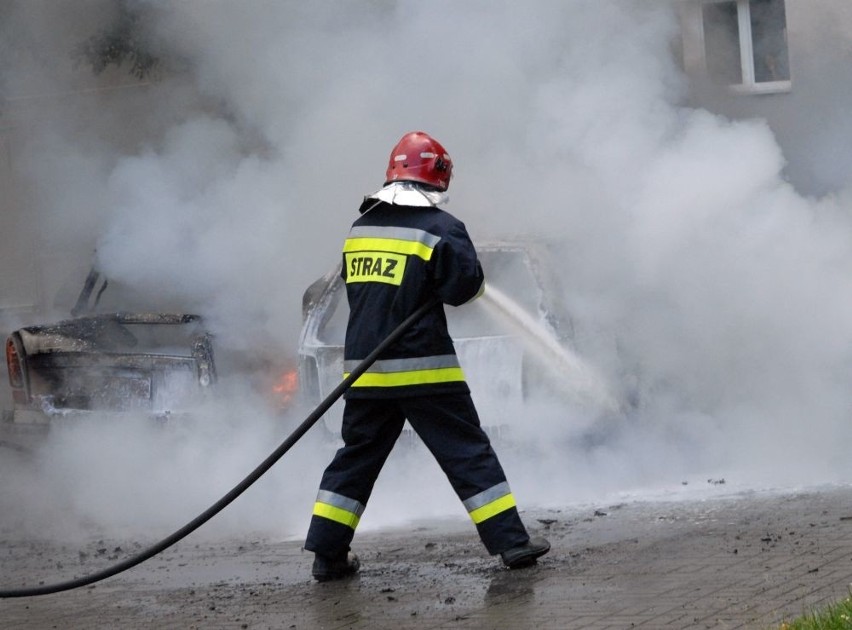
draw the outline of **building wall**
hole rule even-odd
[[[2,117],[0,121],[0,209],[0,285],[0,315],[21,314],[31,314],[38,300],[38,290],[33,255],[33,237],[32,226],[28,224],[25,209],[20,202],[21,194],[21,183],[14,171],[16,148],[19,131],[8,117]]]
[[[93,258],[97,235],[79,230],[71,235],[56,226],[74,223],[74,216],[81,225],[94,225],[93,210],[75,207],[69,195],[55,192],[55,187],[63,185],[62,174],[52,165],[51,195],[40,194],[35,165],[27,162],[36,154],[49,159],[50,153],[33,149],[44,132],[53,141],[62,138],[57,144],[78,142],[97,147],[101,155],[134,153],[150,128],[138,122],[132,102],[143,108],[151,105],[143,98],[148,86],[130,76],[124,68],[96,76],[87,68],[68,70],[65,86],[47,91],[22,91],[0,99],[0,200],[0,270],[0,334],[23,321],[27,322],[67,315],[67,297],[76,290],[62,285],[83,280]],[[90,213],[79,217],[84,210]]]
[[[852,3],[847,0],[786,0],[787,36],[791,82],[789,90],[771,94],[742,93],[710,81],[705,73],[703,44],[699,32],[702,0],[681,0],[680,5],[683,40],[684,67],[692,80],[689,103],[735,119],[761,118],[767,121],[775,134],[787,160],[786,177],[802,194],[815,195],[829,194],[848,187],[852,179],[852,119],[848,113],[852,108]]]

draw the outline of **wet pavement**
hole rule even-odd
[[[413,528],[365,532],[356,537],[355,548],[362,560],[361,574],[349,580],[319,584],[310,579],[311,554],[300,550],[300,541],[247,540],[197,543],[191,537],[139,567],[87,589],[34,598],[0,601],[0,628],[278,628],[317,629],[434,628],[477,629],[778,628],[782,622],[848,595],[852,578],[852,487],[834,486],[795,492],[745,492],[691,501],[636,501],[623,504],[525,512],[524,517],[531,531],[549,538],[554,548],[534,568],[506,571],[480,545],[470,524],[461,519],[419,523]],[[5,586],[23,585],[36,576],[91,573],[137,550],[131,542],[97,540],[81,548],[37,541],[5,540],[2,562]]]

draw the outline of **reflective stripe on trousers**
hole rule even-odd
[[[469,514],[473,522],[478,525],[484,521],[516,506],[516,502],[507,482],[502,482],[464,501],[463,503]]]
[[[313,514],[347,526],[355,530],[364,511],[365,506],[356,500],[328,491],[320,490],[317,497],[313,510]]]

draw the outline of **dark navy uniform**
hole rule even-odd
[[[443,304],[437,304],[396,342],[347,390],[342,429],[343,443],[322,478],[304,548],[329,557],[346,553],[379,473],[407,419],[439,463],[471,517],[489,554],[497,554],[530,541],[500,464],[480,423],[448,330]],[[479,296],[485,279],[473,245],[463,223],[445,211],[432,205],[400,205],[367,197],[360,209],[362,215],[353,225],[344,246],[342,276],[345,281],[350,308],[345,345],[344,370],[347,374],[383,341],[406,317],[436,294],[444,304],[458,306]]]

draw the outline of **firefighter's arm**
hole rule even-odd
[[[457,306],[470,302],[480,296],[484,290],[484,273],[473,244],[463,224],[459,223],[450,229],[437,245],[434,252],[434,278],[436,291],[444,303]]]
[[[472,302],[482,296],[485,290],[485,285],[484,278],[483,276],[483,280],[478,291],[477,291],[475,295],[464,303],[465,304]]]

